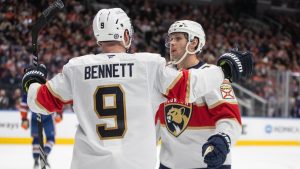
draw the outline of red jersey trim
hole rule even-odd
[[[236,121],[240,124],[242,124],[241,122],[241,118],[239,108],[237,104],[232,104],[225,102],[223,104],[219,104],[219,105],[212,109],[209,109],[206,104],[200,104],[203,106],[193,104],[192,111],[192,115],[190,116],[187,128],[196,128],[194,129],[205,127],[209,127],[207,126],[213,127],[215,126],[217,121],[225,119],[231,119]],[[166,125],[165,116],[165,110],[164,106],[166,103],[162,103],[164,104],[161,104],[158,111],[156,115],[156,119],[159,119],[160,124],[165,125]],[[180,104],[176,102],[174,103],[167,103],[169,104],[177,105],[177,104],[181,105]]]
[[[164,95],[168,96],[170,92],[170,89],[171,91],[174,87],[182,77],[183,75],[181,71],[180,73],[176,78],[170,85],[167,89],[166,94]]]
[[[174,80],[168,88],[167,90],[166,97],[169,99],[177,98],[178,102],[185,102],[187,97],[188,99],[189,97],[189,91],[187,90],[191,90],[189,88],[189,71],[187,70],[182,70],[175,80]]]
[[[48,109],[45,108],[39,101],[39,96],[40,90],[42,86],[46,86],[45,85],[41,85],[37,90],[37,92],[35,102],[37,106],[45,112],[49,114],[51,114],[50,110],[49,112]],[[42,95],[41,97],[43,97]]]
[[[238,124],[243,124],[241,123],[241,119],[240,110],[238,104],[232,104],[227,102],[223,102],[223,103],[218,105],[214,107],[209,109],[209,111],[213,116],[213,117],[216,122],[223,119],[235,119],[240,123]]]
[[[212,109],[222,104],[227,104],[238,105],[238,102],[236,101],[232,102],[224,101],[226,100],[221,100],[207,107],[210,109]],[[196,105],[198,106],[197,103]]]
[[[188,77],[186,91],[186,95],[185,102],[188,103],[189,102],[189,98],[190,94],[189,96],[190,92],[190,72],[188,72]]]
[[[51,114],[51,112],[58,112],[62,111],[63,107],[63,105],[68,103],[72,103],[72,100],[68,102],[64,102],[58,98],[54,95],[52,93],[49,89],[47,85],[41,85],[38,90],[37,94],[36,99],[35,101],[38,106],[39,107],[43,110],[44,110],[49,114]]]
[[[52,89],[49,83],[46,83],[46,85],[51,94],[65,104],[69,104],[72,103],[72,100],[65,100],[56,92]]]
[[[199,127],[195,126],[187,126],[185,130],[204,130],[211,129],[212,130],[217,128],[214,126],[203,126]],[[161,124],[161,126],[167,128],[166,124]]]

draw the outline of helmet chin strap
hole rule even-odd
[[[129,40],[129,44],[128,42],[127,46],[123,37],[122,42],[123,44],[126,49],[130,49],[129,48],[131,45],[131,37]]]
[[[189,41],[186,45],[185,52],[182,57],[178,60],[176,62],[176,60],[168,62],[171,64],[176,65],[180,63],[186,58],[187,54],[193,54],[197,53],[197,50],[193,51],[195,52],[190,52],[188,49],[188,47],[190,43]],[[171,57],[172,59],[172,56]]]

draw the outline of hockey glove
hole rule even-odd
[[[47,74],[47,70],[45,66],[46,65],[41,64],[37,66],[29,66],[29,67],[25,69],[25,73],[22,80],[22,85],[24,92],[28,93],[27,92],[28,90],[30,85],[33,83],[37,83],[44,84],[46,83]]]
[[[60,123],[62,121],[63,117],[62,113],[56,113],[55,117],[55,121],[56,123]]]
[[[204,161],[208,166],[208,168],[218,168],[221,166],[222,166],[226,159],[228,152],[229,154],[231,141],[229,137],[229,136],[223,133],[218,133],[218,134],[211,136],[208,140],[202,147],[202,156],[204,157]]]
[[[249,52],[245,52],[234,50],[230,50],[230,51],[220,56],[218,60],[217,61],[217,65],[221,67],[224,73],[225,77],[226,78],[230,80],[230,82],[237,82],[242,78],[248,78],[251,76],[253,69],[253,57],[251,53]]]
[[[26,118],[22,118],[21,127],[26,130],[29,128],[29,120]]]

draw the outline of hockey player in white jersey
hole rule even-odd
[[[79,122],[79,126],[76,133],[71,169],[154,169],[156,164],[156,141],[154,117],[163,93],[167,98],[175,98],[183,102],[193,102],[221,84],[226,74],[217,66],[202,70],[182,71],[178,72],[165,66],[165,59],[156,54],[146,53],[140,53],[130,54],[126,52],[130,46],[133,33],[130,19],[122,9],[118,8],[101,9],[96,15],[93,21],[93,30],[98,44],[104,54],[91,54],[71,59],[63,68],[62,72],[46,83],[47,70],[44,66],[31,67],[26,71],[22,81],[23,89],[28,92],[27,103],[31,110],[42,114],[46,112],[50,114],[61,109],[63,104],[73,103],[73,108]],[[239,71],[233,67],[232,71]],[[185,94],[180,93],[185,90]]]
[[[219,87],[199,98],[192,104],[181,102],[175,99],[169,99],[164,103],[161,104],[157,112],[156,119],[158,135],[162,142],[160,156],[160,169],[202,169],[206,168],[221,169],[231,169],[231,164],[230,149],[231,145],[235,143],[241,133],[241,120],[239,108],[233,91],[229,81],[226,79]],[[180,20],[171,25],[168,32],[167,47],[169,47],[171,59],[177,69],[204,70],[212,65],[207,64],[197,56],[201,51],[205,43],[205,34],[200,24],[189,20]],[[251,54],[233,51],[229,52],[232,56],[245,55],[249,64],[241,65],[248,69],[249,73],[245,74],[245,77],[249,77],[252,67],[252,63]],[[220,58],[227,57],[228,53],[221,56]]]

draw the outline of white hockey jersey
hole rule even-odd
[[[156,115],[157,134],[161,141],[162,142],[160,154],[160,163],[166,167],[173,169],[207,168],[207,164],[204,163],[204,159],[202,156],[202,147],[207,141],[210,136],[219,133],[226,133],[231,139],[231,143],[234,144],[237,140],[241,133],[241,119],[239,107],[233,90],[228,80],[224,80],[224,82],[217,88],[198,99],[193,103],[185,103],[175,99],[169,99],[160,105]],[[193,67],[204,70],[214,65],[205,64],[200,62],[199,64]],[[231,165],[231,153],[229,153],[225,162],[224,165]]]
[[[182,101],[192,102],[220,85],[224,78],[222,70],[218,67],[202,70],[183,71],[179,72],[165,66],[166,64],[165,59],[156,54],[144,53],[129,54],[123,53],[107,53],[109,54],[88,55],[72,59],[64,67],[62,72],[49,81],[44,86],[36,83],[30,85],[27,102],[31,110],[40,113],[48,112],[49,113],[62,109],[63,104],[72,103],[79,122],[79,126],[76,133],[71,169],[154,169],[156,164],[156,141],[154,117],[158,106],[163,100],[162,93],[168,98],[176,98]]]

